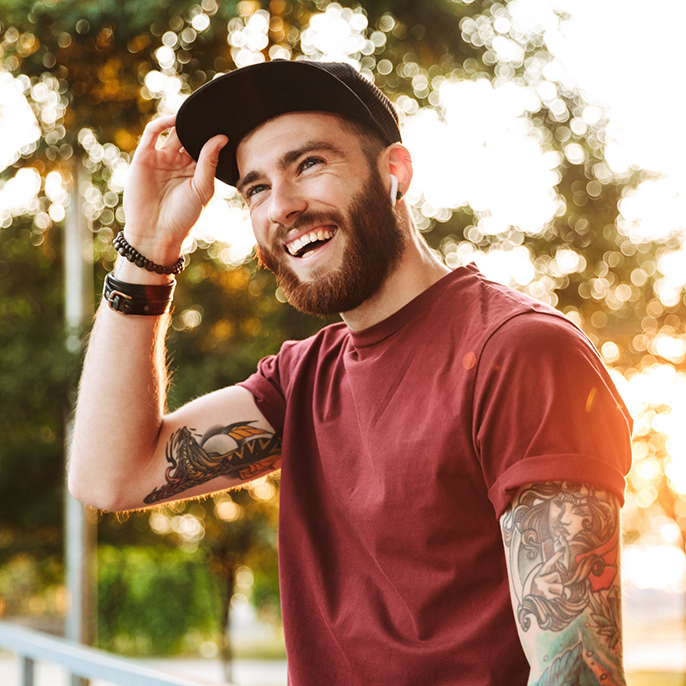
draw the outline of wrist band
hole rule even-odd
[[[155,263],[145,257],[129,244],[124,236],[124,232],[121,230],[114,240],[113,245],[118,252],[125,258],[139,267],[159,274],[172,275],[178,275],[185,267],[185,257],[182,255],[172,266],[163,266]]]
[[[104,281],[103,296],[112,310],[129,315],[161,315],[168,312],[171,306],[176,280],[167,285],[130,284],[116,280],[111,274],[107,274]]]

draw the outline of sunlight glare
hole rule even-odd
[[[41,132],[38,122],[25,96],[22,81],[13,77],[10,73],[0,70],[0,172],[19,159],[21,149],[35,142],[40,138]]]
[[[199,242],[224,244],[223,248],[218,246],[217,255],[222,262],[229,266],[235,266],[241,264],[250,254],[255,244],[254,236],[248,210],[242,204],[234,188],[217,181],[215,195],[203,212],[193,228],[189,242],[184,245],[184,252],[192,250],[193,241]]]
[[[660,21],[652,24],[646,22],[646,5],[638,0],[608,0],[600,4],[594,0],[553,0],[556,8],[570,17],[562,23],[560,31],[551,31],[545,36],[548,46],[563,66],[567,77],[581,86],[589,102],[602,103],[610,107],[609,139],[624,148],[628,161],[643,168],[668,173],[681,171],[686,151],[686,132],[680,124],[683,107],[682,91],[676,78],[686,69],[686,53],[683,49],[683,29],[686,24],[686,5],[680,0],[665,0],[659,7]],[[656,50],[653,59],[635,46],[651,43]]]
[[[526,247],[521,246],[511,250],[504,250],[494,249],[486,253],[474,252],[471,258],[485,277],[502,284],[512,286],[526,286],[535,278],[535,270],[530,258],[530,253]]]
[[[5,216],[17,216],[28,212],[36,202],[36,197],[41,187],[41,178],[37,170],[32,167],[23,167],[9,180],[3,185],[0,181],[0,220]]]
[[[683,235],[686,229],[686,195],[683,190],[686,186],[686,176],[678,175],[665,178],[644,180],[636,189],[630,189],[625,192],[619,204],[621,215],[617,223],[619,231],[636,243],[647,241],[663,240],[673,235]]]
[[[682,250],[664,253],[658,258],[658,268],[662,274],[666,277],[668,284],[673,287],[681,288],[686,286],[686,249],[682,248]]]
[[[622,572],[625,579],[636,587],[643,589],[652,588],[678,592],[686,591],[686,557],[683,551],[673,545],[663,544],[655,546],[648,546],[630,545],[625,547],[622,554]]]
[[[559,178],[555,168],[560,161],[557,156],[544,155],[539,143],[530,133],[530,125],[524,115],[527,110],[529,96],[528,89],[513,86],[495,89],[487,80],[472,81],[446,81],[440,88],[441,103],[445,109],[445,123],[441,122],[435,112],[425,109],[406,119],[402,136],[415,161],[414,185],[433,206],[447,208],[455,208],[470,205],[478,215],[480,232],[487,235],[499,234],[514,225],[526,234],[538,234],[552,218],[560,205],[554,188]]]
[[[342,8],[340,4],[334,2],[329,4],[324,12],[313,15],[308,26],[301,34],[301,48],[304,54],[311,59],[319,59],[325,61],[339,61],[355,63],[353,55],[365,52],[367,55],[374,51],[374,45],[366,39],[364,33],[367,26],[367,17],[360,7],[354,10],[347,8]],[[366,49],[367,43],[371,44],[370,49]]]

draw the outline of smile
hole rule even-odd
[[[329,241],[335,234],[335,230],[331,230],[326,228],[319,228],[303,234],[292,241],[285,244],[285,247],[289,254],[295,257],[302,257],[307,253],[319,247]]]

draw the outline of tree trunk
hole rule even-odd
[[[223,619],[222,623],[220,641],[220,655],[225,682],[229,684],[232,680],[233,654],[230,637],[231,617],[231,599],[233,595],[235,580],[235,565],[227,564],[223,567],[224,575],[223,582],[224,592],[221,594],[222,598],[222,606],[221,610]]]

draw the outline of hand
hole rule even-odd
[[[561,599],[564,594],[564,586],[562,583],[561,576],[557,568],[557,564],[565,551],[560,550],[547,560],[540,568],[534,577],[531,589],[532,594],[544,597],[549,600]]]
[[[206,143],[196,163],[183,148],[174,128],[175,116],[166,116],[152,121],[146,127],[134,156],[127,180],[123,203],[126,216],[126,235],[129,242],[149,259],[160,264],[172,264],[179,256],[182,243],[198,219],[203,208],[208,204],[214,193],[214,177],[220,151],[229,139],[223,135],[215,136]],[[171,128],[166,140],[157,148],[157,143],[161,133]]]

